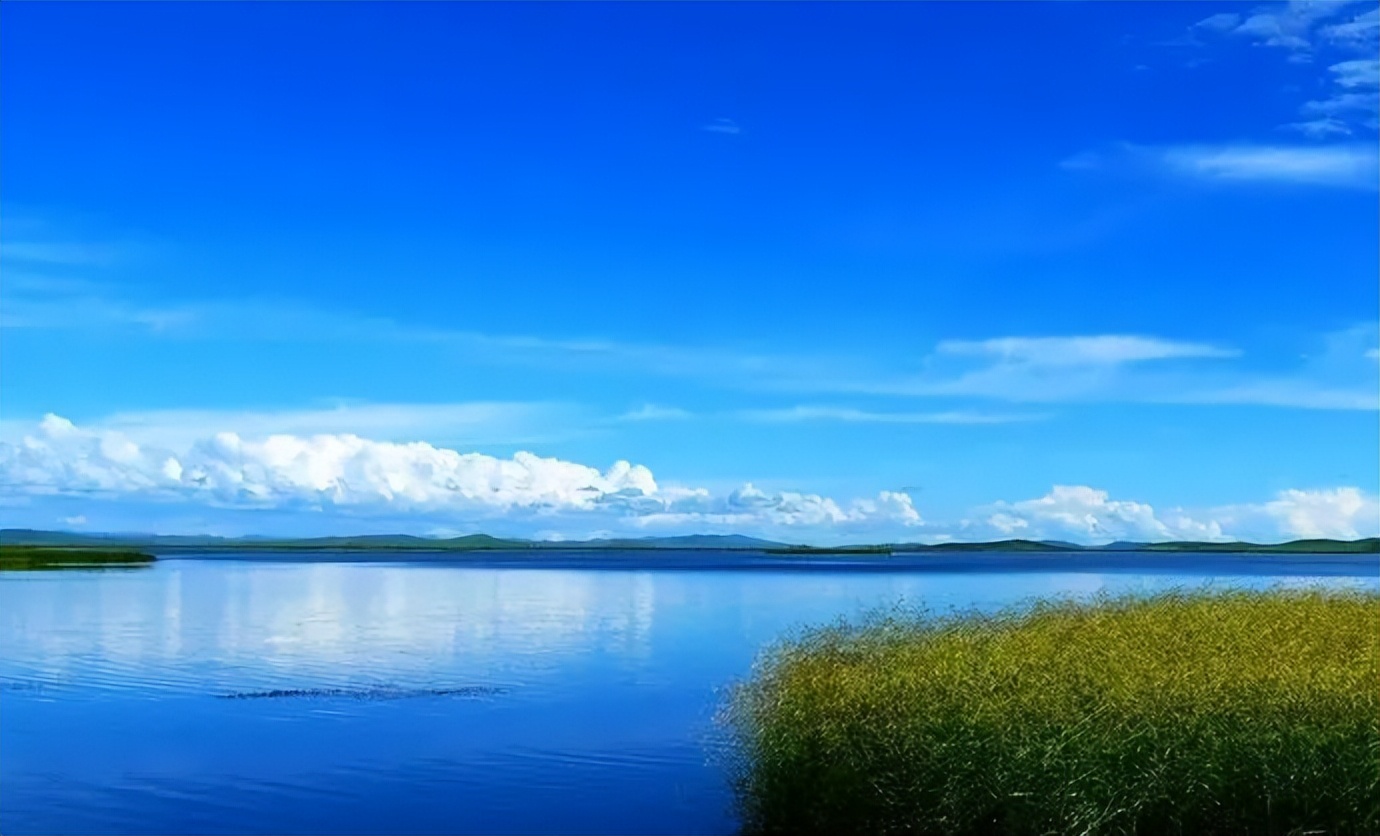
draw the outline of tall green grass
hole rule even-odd
[[[740,755],[734,775],[745,831],[762,833],[977,834],[1380,834],[1380,596],[1373,593],[1276,590],[1047,603],[998,615],[933,618],[897,613],[805,633],[770,650],[749,681],[737,687],[725,712]]]

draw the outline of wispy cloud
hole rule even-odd
[[[734,414],[740,419],[755,422],[776,423],[832,422],[878,424],[971,424],[975,425],[1004,424],[1043,420],[1049,416],[1031,414],[1009,415],[957,411],[937,412],[879,412],[840,407],[822,406],[798,406],[784,409],[746,410]]]
[[[339,435],[359,435],[386,441],[426,438],[434,442],[480,446],[530,444],[568,435],[574,428],[597,421],[585,409],[569,404],[545,402],[467,402],[459,403],[341,403],[299,409],[167,409],[117,412],[86,423],[93,432],[117,433],[138,443],[183,446],[224,431],[248,437]],[[11,418],[0,423],[0,441],[16,442],[34,423]]]
[[[1236,37],[1256,45],[1281,49],[1294,60],[1300,62],[1310,61],[1316,51],[1327,48],[1364,49],[1376,41],[1377,26],[1380,22],[1376,10],[1357,11],[1358,6],[1366,7],[1372,4],[1355,0],[1295,0],[1259,5],[1246,14],[1217,13],[1199,21],[1190,28],[1192,32]]]
[[[406,345],[451,356],[459,363],[527,366],[552,371],[694,379],[732,390],[996,399],[1014,402],[1149,401],[1188,403],[1233,403],[1322,408],[1366,408],[1369,382],[1344,375],[1323,382],[1304,375],[1275,379],[1246,374],[1229,362],[1240,357],[1238,349],[1214,343],[1140,335],[1011,336],[940,341],[922,361],[922,373],[903,372],[911,360],[834,352],[810,354],[753,350],[737,346],[639,343],[603,338],[560,338],[480,333],[315,308],[272,300],[139,302],[100,282],[9,272],[0,306],[0,327],[77,331],[109,331],[167,340],[232,339],[236,340]],[[684,419],[683,411],[652,405],[627,413],[621,421]],[[1127,373],[1129,367],[1189,364],[1172,374]],[[1347,356],[1354,362],[1366,349],[1356,345]],[[959,412],[913,413],[949,417],[952,424]]]
[[[1272,3],[1257,7],[1248,14],[1218,13],[1200,21],[1191,28],[1187,41],[1203,47],[1216,38],[1236,39],[1262,47],[1279,49],[1289,61],[1300,64],[1329,62],[1320,82],[1332,87],[1326,95],[1303,103],[1300,109],[1306,119],[1281,126],[1315,139],[1377,131],[1380,108],[1380,73],[1375,56],[1380,50],[1380,11],[1370,3],[1346,2],[1300,2]]]
[[[13,267],[16,262],[28,265],[90,266],[102,266],[110,264],[118,258],[118,248],[112,246],[73,242],[22,241],[0,241],[0,263],[5,263],[7,267]]]
[[[665,421],[687,420],[694,417],[692,413],[681,408],[659,406],[652,404],[645,404],[638,408],[619,415],[619,421],[636,422]]]
[[[970,397],[1021,403],[1098,402],[1243,405],[1315,409],[1380,410],[1380,381],[1376,380],[1374,367],[1361,358],[1367,343],[1374,344],[1375,325],[1366,324],[1327,336],[1321,353],[1285,373],[1242,369],[1235,361],[1240,353],[1236,349],[1213,344],[1120,336],[1013,338],[977,341],[953,341],[942,345],[926,360],[924,373],[883,378],[858,378],[834,383],[843,391],[905,397]]]
[[[1225,404],[1267,406],[1323,410],[1380,410],[1380,391],[1357,388],[1334,388],[1305,381],[1284,379],[1266,380],[1199,391],[1165,392],[1156,397],[1159,402],[1189,404]]]
[[[735,120],[724,117],[719,117],[701,126],[701,130],[708,132],[730,135],[737,135],[743,132],[741,127]]]
[[[1098,170],[1136,174],[1165,175],[1226,184],[1286,184],[1338,188],[1376,190],[1379,169],[1376,146],[1368,143],[1317,145],[1205,145],[1141,146],[1123,143],[1105,150],[1083,152],[1065,160],[1061,165],[1072,170]],[[1326,133],[1326,124],[1311,125],[1308,130]]]
[[[1340,136],[1348,136],[1352,132],[1347,123],[1334,117],[1327,116],[1320,118],[1283,124],[1281,128],[1297,132],[1311,139],[1322,140]]]
[[[1340,86],[1346,88],[1372,88],[1380,86],[1380,59],[1371,58],[1346,61],[1332,65],[1329,69],[1334,74],[1336,83]]]
[[[1291,183],[1335,187],[1376,189],[1377,183],[1377,150],[1372,144],[1313,146],[1183,146],[1160,149],[1161,158],[1172,170],[1190,176],[1220,181]]]
[[[1134,335],[1101,335],[1073,337],[1008,337],[979,340],[950,340],[940,342],[935,349],[938,354],[993,357],[1003,361],[1047,365],[1097,365],[1180,358],[1227,358],[1239,356],[1239,350],[1201,343],[1177,341]]]

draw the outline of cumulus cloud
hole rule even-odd
[[[307,502],[344,506],[384,503],[405,507],[465,506],[502,509],[516,507],[587,507],[625,495],[656,492],[656,484],[647,468],[620,461],[606,471],[522,452],[507,460],[419,443],[378,442],[349,434],[323,434],[305,437],[279,433],[255,441],[227,431],[200,440],[183,452],[142,445],[117,431],[84,429],[61,417],[49,415],[19,443],[0,446],[0,469],[6,483],[36,491],[192,494],[223,503],[272,504]]]
[[[55,517],[72,526],[109,528],[113,507],[139,507],[141,520],[179,518],[203,534],[215,514],[253,511],[258,522],[241,524],[251,532],[317,511],[334,512],[323,520],[364,520],[378,530],[475,531],[552,538],[700,532],[748,533],[796,542],[890,542],[917,540],[1028,538],[1083,542],[1246,539],[1261,541],[1315,537],[1351,538],[1380,535],[1380,500],[1355,486],[1283,491],[1267,501],[1194,510],[1160,509],[1089,486],[1059,485],[1035,499],[993,503],[955,524],[925,520],[904,489],[846,501],[803,491],[766,491],[750,483],[725,493],[659,482],[647,467],[622,460],[605,469],[524,452],[505,458],[459,451],[422,442],[377,441],[349,434],[287,435],[247,438],[231,432],[217,433],[178,450],[138,442],[115,430],[84,428],[51,414],[17,442],[0,442],[0,500],[12,525],[16,514],[26,514],[39,527]]]
[[[1221,506],[1191,512],[1180,508],[1158,511],[1151,505],[1137,501],[1112,499],[1106,491],[1084,486],[1056,486],[1045,496],[1025,501],[996,503],[982,510],[982,515],[965,521],[960,528],[970,537],[1012,537],[1028,539],[1056,539],[1082,542],[1195,540],[1208,542],[1235,540],[1266,541],[1311,538],[1353,539],[1380,535],[1380,499],[1356,487],[1282,491],[1267,502]]]
[[[1380,531],[1380,501],[1352,486],[1325,490],[1288,490],[1280,492],[1275,499],[1263,505],[1265,512],[1277,521],[1284,532],[1297,538],[1328,538],[1351,539],[1364,536],[1376,536]]]
[[[621,460],[605,470],[521,451],[508,459],[462,452],[421,442],[402,443],[372,440],[351,434],[275,435],[249,439],[232,432],[219,432],[178,451],[142,444],[117,431],[84,429],[61,417],[48,415],[18,443],[0,443],[0,479],[6,492],[33,495],[90,495],[188,500],[230,508],[328,508],[391,513],[420,512],[478,519],[508,516],[602,515],[636,526],[695,523],[793,528],[864,524],[911,526],[922,523],[908,495],[890,492],[844,504],[816,494],[768,493],[749,484],[722,497],[703,489],[660,486],[647,467]]]
[[[1176,539],[1217,540],[1225,539],[1220,525],[1213,521],[1197,520],[1180,511],[1158,516],[1149,504],[1132,501],[1111,499],[1108,492],[1085,486],[1054,486],[1048,494],[1040,498],[1011,503],[1001,502],[992,506],[985,517],[970,523],[970,527],[987,528],[1002,535],[1033,539],[1070,539],[1089,542],[1123,540],[1163,541]]]

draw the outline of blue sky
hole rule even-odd
[[[1033,536],[1080,540],[1374,535],[1380,527],[1380,410],[1376,4],[22,4],[7,10],[0,46],[3,189],[0,193],[0,524],[50,528],[238,533],[489,532],[548,537],[738,531],[804,542]]]

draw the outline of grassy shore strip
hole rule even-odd
[[[132,567],[148,565],[155,560],[154,556],[131,549],[83,548],[61,548],[0,544],[0,570],[30,570],[76,568],[101,568]]]
[[[991,834],[1380,834],[1380,596],[1375,593],[1277,590],[1269,592],[1170,593],[1153,597],[1046,603],[1001,614],[935,619],[904,612],[807,632],[770,650],[750,680],[735,689],[725,715],[736,740],[735,782],[747,833]]]

